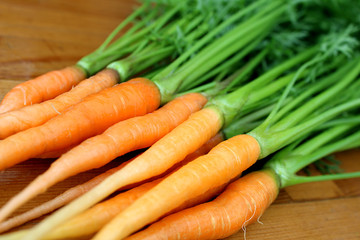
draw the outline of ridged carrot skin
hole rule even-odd
[[[207,107],[193,114],[185,121],[168,134],[159,140],[140,156],[136,159],[125,166],[124,168],[110,176],[101,183],[85,194],[62,208],[50,216],[31,231],[26,237],[30,239],[35,239],[40,238],[53,229],[61,224],[94,205],[105,198],[118,189],[131,184],[145,180],[158,175],[164,172],[172,166],[181,161],[189,154],[194,151],[216,135],[222,126],[223,122],[222,115],[217,108],[211,107]],[[196,195],[190,196],[195,197]]]
[[[81,214],[55,229],[54,231],[44,237],[44,239],[63,239],[87,236],[95,233],[99,230],[118,214],[144,194],[164,179],[161,178],[147,183],[120,194],[108,200],[98,204]],[[181,205],[172,212],[176,212],[191,207],[209,200],[220,193],[227,185],[222,185],[209,190],[203,194],[189,200]]]
[[[119,194],[115,197],[102,203],[100,203],[57,228],[45,237],[47,238],[67,238],[81,236],[94,233],[109,221],[120,211],[129,205],[144,193],[152,187],[151,185],[155,186],[160,180],[155,179],[153,182],[145,183],[133,189],[121,194]],[[66,204],[91,189],[102,181],[107,177],[124,167],[128,162],[132,161],[136,157],[116,167],[111,169],[82,184],[76,186],[67,190],[67,191],[53,199],[29,211],[8,220],[0,224],[0,232],[3,232],[46,214]],[[220,132],[194,152],[190,154],[173,169],[167,173],[167,174],[195,159],[198,157],[207,153],[214,147],[224,139]],[[187,208],[201,202],[204,202],[221,191],[226,186],[220,186],[207,192],[207,193],[184,203],[177,211],[181,209]],[[141,193],[141,188],[144,191]]]
[[[63,69],[49,72],[42,75],[36,78],[27,81],[16,86],[6,94],[2,101],[0,105],[0,113],[8,112],[14,110],[21,108],[25,106],[30,105],[51,99],[69,90],[76,85],[86,77],[86,73],[80,68],[76,66],[71,66]]]
[[[76,146],[78,146],[76,145],[74,146],[70,146],[62,149],[49,152],[46,152],[35,157],[35,158],[40,159],[56,159],[60,157],[71,149],[75,147]]]
[[[74,238],[93,234],[99,230],[115,216],[156,185],[164,179],[163,177],[143,184],[120,194],[110,199],[98,204],[67,222],[57,228],[45,237],[44,239],[59,239]],[[180,162],[179,167],[188,163],[200,156],[204,155],[224,139],[221,134],[217,134],[197,150],[191,154],[188,155],[184,160]],[[193,198],[185,202],[172,212],[179,211],[207,201],[220,193],[224,189],[226,185],[221,185],[208,191],[200,196]]]
[[[118,215],[97,234],[94,239],[105,239],[109,240],[116,239],[122,239],[152,222],[158,219],[159,217],[175,208],[191,197],[197,196],[216,186],[226,183],[256,162],[260,154],[260,147],[256,139],[248,135],[239,135],[221,143],[212,149],[207,155],[200,157],[186,165],[168,177],[136,201],[130,206]]]
[[[177,126],[183,122],[193,113],[201,109],[206,104],[207,100],[204,96],[198,93],[190,93],[175,99],[156,111],[146,115],[129,119],[118,123],[112,126],[103,133],[92,138],[86,140],[63,155],[51,165],[47,171],[39,176],[22,191],[8,202],[0,211],[0,217],[4,211],[9,213],[33,197],[45,191],[51,186],[60,181],[84,171],[100,167],[104,165],[117,157],[137,149],[145,148],[150,146]]]
[[[149,227],[125,239],[127,240],[163,240],[192,239],[196,240],[221,239],[231,235],[259,219],[264,212],[275,199],[279,190],[278,184],[274,176],[271,172],[262,170],[262,171],[253,172],[245,176],[230,184],[222,194],[214,200],[176,213],[168,216],[153,224]]]
[[[104,90],[96,94],[90,95],[81,102],[75,105],[62,114],[37,127],[31,128],[13,135],[5,139],[0,142],[0,171],[18,163],[46,152],[54,151],[76,144],[89,137],[99,134],[112,125],[122,120],[141,115],[154,111],[160,105],[160,94],[156,85],[149,80],[141,78],[137,78]]]
[[[11,135],[29,128],[41,125],[50,119],[62,113],[69,107],[78,103],[87,96],[98,92],[114,85],[118,82],[119,78],[117,72],[111,69],[107,69],[102,71],[90,78],[82,81],[72,89],[52,99],[36,104],[24,107],[17,110],[11,111],[0,115],[0,139],[3,139]]]

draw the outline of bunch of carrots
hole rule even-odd
[[[76,65],[48,73],[17,86],[5,96],[0,106],[0,170],[5,171],[14,165],[32,158],[56,158],[49,168],[0,208],[0,231],[4,232],[60,208],[33,228],[3,235],[0,239],[65,239],[91,236],[95,239],[217,239],[227,237],[259,219],[268,206],[275,200],[280,188],[305,182],[360,177],[358,172],[305,177],[295,175],[298,171],[333,152],[360,147],[360,119],[358,115],[360,107],[360,52],[358,40],[358,18],[354,12],[345,13],[339,9],[351,9],[352,1],[337,3],[278,0],[187,1],[146,1],[115,29],[98,49],[81,59]],[[8,219],[18,208],[57,183],[82,172],[101,167],[118,157],[144,148],[141,154],[84,183],[69,189],[57,197],[25,213]],[[241,176],[244,172],[258,161],[266,162],[263,169]],[[116,37],[126,26],[126,33]],[[325,20],[325,24],[315,24]]]

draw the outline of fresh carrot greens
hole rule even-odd
[[[334,148],[332,142],[340,142],[359,126],[359,119],[356,115],[360,106],[360,56],[358,48],[357,14],[347,17],[333,5],[324,2],[275,0],[197,1],[164,1],[149,0],[116,30],[97,51],[81,60],[81,66],[95,70],[101,65],[107,68],[97,74],[111,73],[116,81],[124,81],[139,73],[148,77],[133,79],[87,97],[79,97],[79,103],[70,108],[63,107],[57,116],[42,125],[13,135],[0,142],[0,168],[2,169],[40,154],[75,146],[53,163],[50,168],[4,206],[0,211],[1,221],[21,205],[56,183],[83,171],[102,166],[118,156],[133,150],[148,147],[145,152],[93,188],[28,231],[24,239],[39,239],[49,235],[53,229],[97,203],[119,189],[147,180],[166,173],[219,132],[223,132],[227,140],[214,147],[209,153],[194,160],[179,169],[152,188],[122,211],[97,234],[94,239],[122,239],[177,208],[190,199],[227,184],[259,160],[276,153],[264,170],[241,178],[219,202],[227,204],[228,195],[240,186],[248,191],[248,197],[240,194],[228,203],[238,202],[245,209],[226,219],[232,227],[215,232],[204,230],[202,238],[222,238],[253,221],[255,217],[247,218],[248,214],[259,217],[275,198],[280,187],[314,180],[335,179],[335,175],[319,176],[306,178],[297,176],[295,172]],[[140,19],[117,41],[111,40],[123,26],[136,19]],[[121,59],[113,57],[110,52],[123,47],[129,50]],[[354,134],[346,143],[348,148],[357,146],[358,134]],[[37,134],[48,132],[55,133],[47,138],[39,138]],[[358,173],[336,175],[336,178],[355,177]],[[233,224],[231,218],[241,216],[240,225]],[[30,137],[38,140],[31,144],[23,140]],[[326,170],[324,163],[316,162],[319,167]],[[252,190],[248,184],[261,184]],[[343,5],[351,7],[351,1],[344,1]],[[180,104],[180,108],[170,107],[176,102]],[[248,209],[247,200],[254,204]],[[264,180],[253,183],[257,177]],[[222,212],[218,218],[222,221],[224,216]],[[144,19],[152,20],[147,25]],[[17,145],[26,150],[17,150]]]

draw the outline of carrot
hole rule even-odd
[[[80,68],[76,66],[71,66],[65,68],[61,70],[53,71],[49,72],[34,79],[27,81],[16,86],[9,92],[5,96],[2,101],[0,107],[0,113],[3,113],[21,108],[25,106],[30,105],[54,98],[58,95],[67,91],[84,79],[85,79],[86,75],[85,71]]]
[[[148,228],[125,239],[132,240],[142,239],[146,240],[155,239],[166,239],[170,240],[175,239],[221,239],[229,236],[260,218],[265,210],[275,199],[278,193],[278,184],[271,171],[257,171],[249,174],[230,184],[222,194],[214,200],[173,214],[153,224]]]
[[[264,212],[275,199],[280,189],[287,186],[307,182],[355,177],[359,177],[360,173],[331,174],[329,175],[305,177],[295,175],[297,171],[307,165],[335,151],[350,149],[360,145],[360,133],[353,131],[359,126],[359,118],[355,119],[355,123],[348,123],[343,121],[334,127],[323,130],[310,138],[306,137],[300,142],[295,143],[280,151],[268,161],[262,170],[251,173],[229,185],[225,191],[213,201],[193,207],[166,217],[145,229],[125,239],[129,240],[144,239],[148,240],[153,239],[217,239],[227,237],[241,229],[245,230],[245,227],[261,217]]]
[[[118,194],[116,197],[99,204],[73,219],[68,223],[62,225],[54,231],[49,234],[50,238],[63,238],[81,236],[86,232],[88,234],[95,233],[103,225],[110,220],[113,216],[131,203],[149,189],[157,184],[164,176],[160,179],[155,179],[153,182],[145,183],[133,189],[121,194]],[[95,186],[102,181],[108,176],[119,170],[129,162],[129,161],[109,170],[90,180],[83,184],[78,185],[72,188],[55,198],[29,211],[8,220],[0,224],[0,232],[3,232],[50,212],[80,196]],[[165,174],[167,174],[184,165],[202,155],[206,154],[211,149],[223,140],[222,134],[217,134],[197,150],[189,155],[175,167]],[[223,189],[224,185],[211,190],[199,197],[193,199],[183,204],[178,210],[192,206],[197,203],[205,201]],[[68,229],[65,231],[62,229]]]
[[[69,107],[81,101],[84,97],[98,92],[108,87],[115,85],[118,81],[118,74],[113,70],[107,69],[88,79],[83,81],[68,92],[66,92],[53,99],[37,104],[6,113],[0,115],[0,139],[3,139],[13,134],[27,129],[33,127],[38,126],[44,123],[48,120],[62,113]],[[48,85],[52,86],[55,84],[50,84]],[[29,94],[31,96],[35,95]]]
[[[218,145],[206,155],[195,160],[182,168],[159,184],[117,216],[96,235],[95,239],[120,239],[125,237],[149,223],[154,221],[166,212],[174,208],[191,196],[198,195],[210,188],[226,182],[235,175],[240,173],[260,159],[265,157],[304,135],[322,123],[334,117],[345,110],[360,106],[360,100],[355,95],[349,94],[348,98],[342,99],[345,103],[341,103],[333,97],[352,83],[353,88],[348,92],[354,94],[358,89],[356,78],[360,71],[360,65],[356,58],[339,70],[341,72],[351,66],[352,68],[342,79],[331,87],[325,90],[291,113],[284,117],[282,112],[277,113],[278,109],[275,107],[264,122],[246,135],[238,135]],[[103,188],[113,188],[105,186],[106,180],[92,190],[98,194],[108,194],[108,190]],[[115,178],[116,173],[107,179],[112,179],[121,185],[124,177]],[[315,109],[319,110],[318,114],[307,120],[306,116]],[[84,203],[90,203],[85,197],[91,196],[91,191],[84,195]],[[325,109],[326,104],[334,108],[329,110]],[[331,98],[338,106],[334,107],[330,100]],[[149,207],[155,200],[156,206]],[[293,101],[299,105],[302,104],[295,99]],[[312,88],[308,87],[307,91],[312,92]],[[73,206],[69,205],[68,210],[75,205],[76,200]],[[331,74],[325,81],[332,78]],[[283,96],[278,102],[284,101]],[[338,72],[333,75],[338,76]],[[272,122],[276,120],[276,124]]]
[[[188,81],[195,80],[209,69],[215,66],[231,56],[237,50],[243,49],[241,53],[243,57],[250,51],[244,47],[258,37],[261,39],[266,35],[263,33],[272,28],[277,22],[286,7],[277,8],[282,4],[277,1],[263,8],[260,8],[258,12],[243,23],[238,25],[203,49],[189,61],[184,64],[182,63],[199,50],[199,46],[209,41],[219,33],[225,29],[227,25],[236,18],[231,17],[225,24],[218,27],[204,37],[196,44],[183,54],[168,67],[153,78],[161,93],[161,101],[165,102],[172,98],[184,79]],[[178,146],[171,149],[176,151],[167,153],[171,159],[170,161],[164,160],[157,162],[155,168],[152,162],[142,157],[144,162],[143,164],[137,163],[126,165],[136,171],[121,171],[122,173],[112,175],[122,179],[118,181],[108,184],[104,190],[99,190],[100,185],[93,189],[93,192],[97,192],[95,197],[90,194],[91,198],[86,194],[81,197],[86,202],[77,203],[77,199],[65,208],[62,216],[55,217],[55,221],[49,220],[48,227],[35,228],[34,231],[40,231],[30,238],[35,238],[47,231],[56,224],[60,223],[63,219],[67,219],[86,209],[123,185],[127,185],[154,176],[163,172],[199,146],[208,140],[211,136],[215,135],[222,126],[223,121],[223,117],[219,110],[215,107],[210,107],[198,114],[193,114],[193,117],[188,120],[195,125],[188,124],[190,129],[199,133],[198,136],[185,135],[189,139],[183,139],[180,141],[184,148]],[[315,51],[307,51],[303,54],[269,76],[262,83],[270,81],[284,71],[312,56]],[[147,151],[152,156],[160,156],[169,145],[165,144],[160,147],[161,151]],[[256,4],[253,4],[235,14],[237,18],[247,13]],[[174,140],[176,141],[184,136],[183,131],[178,131]],[[139,172],[135,165],[140,164],[141,168],[151,170]],[[134,172],[138,172],[137,176],[130,176]],[[219,44],[226,40],[227,44]],[[202,84],[198,80],[195,85]],[[227,48],[229,43],[233,48]],[[73,207],[78,204],[82,206]],[[173,146],[175,142],[170,143]],[[212,61],[208,61],[210,57]],[[191,133],[188,129],[187,133]]]
[[[242,48],[254,38],[262,33],[263,28],[269,28],[273,26],[280,14],[285,8],[280,9],[258,21],[257,16],[261,16],[280,4],[278,2],[267,9],[266,8],[249,20],[250,23],[248,27],[243,29],[239,25],[237,29],[233,29],[222,38],[229,38],[236,43],[231,50],[218,55],[222,48],[217,48],[209,53],[204,48],[199,54],[199,58],[194,58],[179,68],[176,61],[160,73],[155,76],[153,80],[161,94],[161,101],[164,102],[172,98],[177,88],[185,77],[188,80],[196,77],[207,69],[212,67],[231,55],[235,51]],[[39,193],[46,190],[48,186],[77,173],[83,171],[100,166],[118,156],[115,151],[108,152],[107,150],[98,155],[89,154],[90,151],[84,152],[82,147],[78,147],[64,155],[61,159],[65,164],[57,162],[45,174],[49,177],[42,176],[35,180],[38,184],[33,184],[10,202],[0,211],[0,220],[4,219],[7,215],[27,200]],[[172,143],[172,149],[177,150],[171,153],[173,160],[169,161],[162,158],[163,166],[149,174],[144,175],[140,174],[136,178],[132,178],[125,180],[125,185],[144,180],[148,178],[159,174],[165,171],[170,167],[181,160],[187,155],[197,149],[218,132],[222,126],[221,120],[222,116],[217,109],[213,110],[210,106],[199,118],[195,113],[191,121],[195,124],[187,130],[189,137],[194,130],[200,134],[187,143],[185,139],[181,140],[183,146],[187,148],[182,154],[180,148]],[[183,68],[190,65],[193,69],[192,63],[207,62],[208,56],[216,55],[216,59],[200,70],[190,76],[191,71],[183,71]],[[297,58],[289,64],[290,66],[298,61],[311,55],[310,51]],[[177,60],[184,61],[182,57],[193,53],[198,49],[198,45],[188,51]],[[160,77],[171,69],[176,70],[173,76],[163,78]],[[153,143],[145,140],[138,146],[129,146],[138,148],[148,146]],[[61,169],[61,167],[54,167],[57,165],[62,165],[66,167],[67,171],[53,170],[54,169]],[[226,24],[220,28],[216,28],[210,35],[216,32],[222,31]],[[85,160],[84,154],[93,160],[91,164]],[[152,154],[150,150],[148,154],[157,156],[159,152],[156,149]],[[112,135],[105,139],[107,143],[113,141]],[[241,36],[248,32],[252,32],[243,39],[239,36]],[[159,149],[163,152],[168,146],[163,145]],[[184,136],[180,129],[176,137]],[[213,48],[213,44],[216,44],[221,38],[209,45]],[[64,160],[75,157],[76,161]],[[97,149],[99,145],[95,144],[93,150]],[[78,167],[68,164],[71,163],[76,163]],[[49,179],[50,176],[51,180],[42,181],[39,179]],[[245,11],[237,16],[238,17],[247,12]],[[79,152],[82,157],[77,154],[72,153]],[[247,48],[242,51],[249,52]],[[236,39],[242,39],[238,43]],[[206,122],[207,126],[201,126]],[[200,136],[200,141],[196,140]],[[51,172],[57,172],[53,175]],[[119,185],[117,188],[123,187]],[[108,155],[108,158],[103,157]],[[120,147],[116,146],[115,149]]]
[[[23,131],[11,136],[0,142],[0,170],[4,169],[29,158],[34,157],[48,151],[52,151],[64,148],[78,143],[86,138],[100,133],[113,124],[122,120],[139,115],[143,115],[154,110],[159,106],[160,98],[159,92],[156,86],[147,79],[138,78],[118,85],[87,97],[80,103],[74,106],[64,113],[52,119],[40,126]]]
[[[120,122],[107,129],[103,134],[88,139],[66,153],[52,164],[50,168],[44,173],[36,178],[33,182],[4,206],[0,211],[1,218],[3,218],[19,206],[40,193],[44,192],[51,186],[60,181],[84,171],[100,167],[104,165],[117,157],[134,150],[144,148],[150,146],[182,122],[186,120],[192,113],[198,111],[205,104],[207,100],[203,95],[196,93],[192,93],[177,98],[158,110],[150,114]]]
[[[58,150],[47,152],[39,155],[34,158],[43,159],[56,159],[60,157],[62,155],[67,152],[71,149],[76,146],[75,144],[75,146],[71,146]]]
[[[110,199],[98,204],[62,225],[61,225],[45,237],[45,239],[73,238],[90,235],[95,233],[99,230],[113,218],[136,200],[163,180],[162,178],[146,183],[118,195]],[[225,188],[225,184],[214,188],[197,197],[191,199],[172,211],[173,213],[209,200],[218,194]],[[166,214],[172,214],[170,212]]]
[[[171,175],[134,203],[118,215],[96,235],[94,239],[122,239],[131,233],[156,220],[160,216],[172,210],[174,206],[178,206],[188,199],[201,194],[212,188],[228,182],[235,177],[245,169],[255,163],[260,154],[260,147],[257,142],[253,137],[246,135],[239,135],[219,144],[210,151],[207,155],[200,157],[186,165]],[[150,203],[155,200],[156,204]],[[158,196],[163,196],[159,199],[158,200]],[[215,168],[216,171],[210,170]],[[117,229],[113,229],[116,225]],[[102,183],[105,183],[109,178]]]

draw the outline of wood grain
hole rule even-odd
[[[18,83],[45,72],[73,64],[79,59],[96,48],[113,28],[132,11],[133,0],[109,0],[103,1],[87,0],[70,1],[66,0],[49,0],[45,1],[31,0],[0,0],[0,79],[5,79],[0,81],[0,99],[12,87]],[[360,239],[360,179],[345,180],[306,184],[291,187],[281,190],[277,199],[261,219],[263,224],[256,223],[248,227],[246,233],[246,239],[257,240],[276,239],[280,240],[295,239]],[[48,159],[32,159],[0,173],[0,206],[27,185],[37,175],[47,169],[52,160]],[[44,201],[49,200],[69,187],[83,182],[101,172],[120,163],[125,158],[120,158],[102,168],[78,175],[58,184],[20,209],[17,213],[25,211]],[[343,169],[352,171],[360,169],[360,149],[337,154],[338,158],[344,160]],[[244,233],[240,231],[227,240],[244,239]],[[20,228],[27,228],[40,220],[36,220]]]

